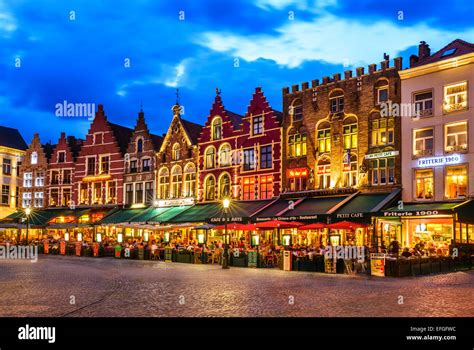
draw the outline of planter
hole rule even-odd
[[[385,262],[385,276],[391,277],[395,277],[398,273],[398,263],[398,259],[386,259]]]
[[[423,258],[421,259],[420,268],[420,273],[423,274],[430,274],[431,272],[431,262],[429,258]]]
[[[193,254],[184,254],[178,253],[176,262],[183,263],[192,263],[193,259]]]
[[[316,262],[309,259],[302,259],[298,261],[298,267],[299,271],[310,271],[315,272],[316,270]]]
[[[245,255],[237,257],[234,257],[232,253],[230,256],[230,265],[236,267],[247,267],[248,263],[247,262],[247,256]]]
[[[318,255],[314,257],[315,261],[316,272],[324,272],[324,256],[322,255]]]
[[[411,267],[412,275],[415,276],[419,275],[421,274],[420,261],[418,258],[411,260]]]
[[[430,259],[431,263],[431,272],[434,273],[440,273],[441,271],[441,259],[439,258],[432,258]]]
[[[38,247],[38,254],[44,254],[44,246],[43,244],[39,244]]]
[[[397,266],[395,272],[395,277],[404,277],[411,276],[412,274],[411,265],[411,261],[408,259],[398,259],[397,262]]]

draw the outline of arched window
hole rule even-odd
[[[212,122],[212,139],[214,140],[218,140],[222,138],[222,119],[219,117],[215,117]]]
[[[353,116],[352,116],[345,118],[343,124],[344,149],[346,150],[351,149],[355,149],[357,148],[358,138],[358,127],[357,118]]]
[[[38,160],[38,155],[36,151],[34,151],[33,153],[32,151],[31,158],[31,163],[32,165],[37,164]]]
[[[224,144],[220,146],[219,151],[219,166],[221,167],[225,167],[230,165],[231,161],[231,146],[228,144]]]
[[[180,150],[180,145],[177,143],[176,142],[173,146],[172,153],[172,160],[175,161],[180,160],[180,155],[181,157]]]
[[[169,172],[167,168],[163,168],[159,171],[158,190],[158,197],[162,199],[166,199],[169,198]]]
[[[292,115],[292,121],[301,121],[303,118],[303,106],[302,101],[299,97],[292,102],[292,103],[290,107],[290,115]]]
[[[380,104],[388,101],[389,99],[389,83],[386,79],[381,79],[375,83],[375,88],[376,92],[375,97],[376,95],[376,104]]]
[[[205,179],[205,187],[204,185],[205,196],[204,196],[206,201],[210,201],[215,199],[215,178],[212,174]]]
[[[330,158],[328,157],[323,157],[323,158],[319,160],[317,165],[318,187],[320,189],[327,189],[331,187],[331,167]]]
[[[323,122],[318,125],[317,134],[318,146],[318,150],[320,154],[321,154],[332,151],[331,150],[331,130],[329,122]]]
[[[230,196],[231,193],[230,178],[229,174],[225,173],[220,177],[219,184],[219,199],[222,199]]]
[[[184,170],[185,175],[184,190],[184,194],[183,192],[184,197],[193,197],[195,193],[196,179],[196,169],[194,164],[192,163],[188,163],[185,168],[185,172]]]
[[[177,198],[181,197],[182,193],[182,170],[181,166],[177,165],[173,167],[172,172],[172,198]]]
[[[141,138],[140,137],[137,141],[137,152],[140,153],[143,151],[143,139]]]
[[[343,172],[343,187],[352,187],[357,186],[358,180],[358,172],[357,155],[353,153],[346,153],[343,159],[343,166],[342,164]]]
[[[344,110],[344,95],[343,91],[339,90],[334,90],[336,91],[331,92],[329,96],[329,101],[331,113],[336,113],[343,112]]]
[[[211,169],[215,168],[215,161],[216,151],[214,147],[212,146],[211,146],[207,148],[205,152],[205,168],[207,169]]]

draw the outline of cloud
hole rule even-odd
[[[178,87],[185,73],[186,67],[185,62],[184,60],[177,64],[174,68],[174,76],[167,78],[163,84],[169,87],[174,87],[174,88]]]
[[[307,61],[320,61],[335,64],[354,66],[381,61],[383,51],[394,56],[423,40],[427,41],[432,47],[440,47],[457,38],[472,38],[474,34],[474,28],[467,29],[464,32],[433,28],[423,23],[402,26],[386,20],[379,20],[369,23],[326,14],[309,21],[290,21],[275,30],[275,35],[265,34],[249,36],[244,36],[226,32],[205,32],[197,43],[212,50],[240,57],[250,62],[262,59],[272,60],[282,67],[295,68]]]
[[[337,6],[337,0],[257,0],[255,3],[256,6],[260,8],[268,11],[273,9],[280,10],[287,8],[293,7],[299,10],[303,10],[313,12],[318,12],[328,7]]]
[[[15,19],[13,15],[7,7],[6,3],[2,0],[0,0],[0,33],[3,32],[5,37],[8,37],[10,33],[16,30],[17,28],[17,24]]]

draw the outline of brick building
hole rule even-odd
[[[259,86],[253,95],[245,115],[243,116],[229,111],[224,108],[220,94],[217,94],[199,139],[199,201],[209,201],[218,200],[229,196],[235,199],[248,200],[268,199],[278,196],[280,192],[281,174],[281,113],[272,109],[269,105]]]
[[[61,133],[61,135],[56,146],[55,147],[48,165],[48,169],[46,179],[46,189],[48,201],[47,206],[50,207],[67,207],[71,205],[74,185],[73,181],[74,177],[75,164],[83,141],[72,136],[66,137],[65,133]]]
[[[116,124],[110,123],[107,119],[102,105],[98,105],[98,110],[87,134],[80,151],[76,164],[74,176],[74,189],[73,198],[76,205],[83,206],[111,206],[123,203],[124,196],[123,191],[124,157],[132,135],[133,130]]]
[[[48,160],[52,152],[53,146],[49,144],[43,146],[40,141],[39,134],[35,132],[33,139],[26,152],[22,163],[20,167],[20,173],[23,174],[23,183],[20,189],[19,195],[21,199],[21,208],[34,208],[39,209],[47,207],[46,183],[45,179],[48,167]]]
[[[157,182],[157,198],[162,201],[169,200],[189,204],[193,203],[196,195],[197,185],[196,181],[198,169],[197,163],[198,157],[198,138],[201,132],[202,126],[198,124],[185,120],[181,116],[181,107],[178,103],[172,107],[174,115],[159,151],[156,156]]]
[[[299,86],[294,84],[290,93],[289,88],[283,88],[284,129],[283,192],[294,192],[314,190],[326,193],[333,189],[359,189],[367,191],[381,191],[399,187],[401,179],[400,156],[400,118],[393,115],[384,115],[381,107],[400,102],[400,81],[398,73],[402,66],[401,58],[395,58],[395,67],[390,67],[388,57],[378,70],[375,64],[369,65],[367,74],[362,67],[356,69],[356,76],[352,76],[352,71],[346,71],[342,80],[340,74],[334,74],[332,78],[324,76],[320,85],[319,80],[313,80],[311,86],[306,82]]]
[[[138,114],[136,125],[125,155],[124,198],[123,202],[127,205],[151,205],[156,197],[155,188],[156,190],[156,159],[155,155],[159,150],[163,141],[161,136],[151,134],[146,123],[143,109]]]

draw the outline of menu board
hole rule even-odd
[[[375,276],[384,277],[385,277],[385,254],[372,253],[371,256],[371,275]]]
[[[248,267],[257,267],[257,262],[258,256],[257,251],[249,251],[248,254]]]

